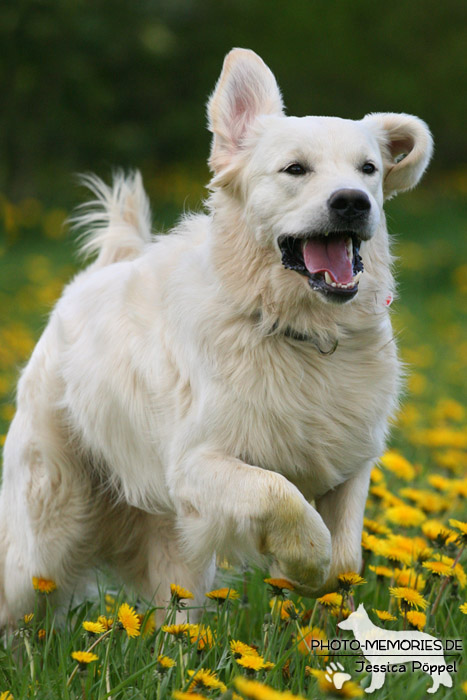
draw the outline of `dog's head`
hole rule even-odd
[[[329,117],[288,117],[284,115],[280,92],[272,72],[254,52],[235,48],[227,55],[220,78],[208,105],[209,127],[214,135],[209,163],[214,175],[210,185],[213,190],[221,190],[240,204],[244,222],[267,258],[270,269],[276,264],[290,277],[288,281],[325,301],[346,302],[357,295],[365,263],[365,245],[377,232],[383,217],[383,200],[416,185],[426,167],[432,153],[432,140],[427,126],[418,118],[404,114],[371,114],[359,121]]]

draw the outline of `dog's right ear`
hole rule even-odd
[[[257,116],[268,114],[282,114],[283,106],[280,92],[275,79],[271,71],[257,54],[250,50],[235,48],[225,58],[222,72],[208,104],[208,124],[213,136],[209,165],[215,176],[210,186],[222,186],[230,179],[229,175],[236,156],[240,151],[254,121]]]

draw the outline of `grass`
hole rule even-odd
[[[19,621],[18,629],[0,643],[0,697],[52,699],[92,698],[135,699],[170,698],[174,691],[187,692],[193,679],[189,672],[208,668],[217,675],[200,674],[196,691],[206,697],[278,699],[269,688],[309,698],[362,696],[370,680],[368,672],[356,672],[355,658],[310,652],[311,639],[352,639],[352,634],[336,629],[337,621],[362,602],[373,621],[388,630],[410,628],[410,611],[389,589],[403,586],[417,591],[426,603],[424,631],[443,639],[465,639],[466,617],[459,607],[467,600],[464,568],[466,559],[458,530],[449,520],[466,521],[467,476],[465,390],[467,343],[463,315],[467,282],[462,224],[464,213],[459,198],[447,199],[424,190],[388,204],[389,227],[395,236],[400,298],[393,304],[393,319],[402,355],[409,367],[406,392],[387,454],[374,470],[366,512],[363,574],[365,582],[342,591],[332,605],[301,598],[286,589],[279,598],[263,580],[267,574],[256,569],[219,569],[219,584],[239,593],[223,604],[209,601],[200,624],[177,636],[151,626],[151,607],[135,599],[104,574],[99,576],[98,593],[88,600],[73,603],[60,617],[54,617],[53,594],[36,593],[38,603],[31,619]],[[47,312],[74,271],[73,245],[61,237],[59,226],[63,211],[44,212],[33,200],[14,207],[2,201],[4,242],[0,244],[0,433],[3,437],[14,411],[13,392],[19,366],[26,361],[46,321]],[[408,697],[412,700],[424,699],[431,681],[425,673],[388,674],[384,687],[373,695],[378,699]],[[239,664],[229,644],[233,639],[246,643],[274,667],[253,671]],[[442,687],[434,697],[453,699],[465,697],[467,678],[464,650],[448,660],[458,662],[452,689]],[[117,621],[118,611],[124,601],[136,606],[145,631],[131,638]],[[332,662],[339,661],[352,678],[339,690],[326,681],[323,671]],[[83,621],[97,621],[99,614],[115,620],[109,630],[96,635],[83,630]],[[81,666],[72,659],[71,652],[91,650],[99,658]],[[178,606],[191,603],[174,599],[167,613],[166,624],[172,624]],[[430,562],[444,565],[449,577],[430,574]],[[391,613],[395,620],[380,621],[373,609]],[[262,685],[235,684],[238,677],[258,681]],[[174,665],[166,669],[158,659],[163,656],[173,659]],[[282,600],[292,600],[294,607],[282,607]],[[377,568],[385,565],[385,575]]]

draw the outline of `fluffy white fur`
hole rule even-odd
[[[32,609],[32,575],[55,579],[61,592],[71,592],[93,565],[110,564],[121,577],[162,606],[168,599],[171,581],[190,588],[200,603],[213,580],[215,555],[268,557],[275,571],[295,581],[300,589],[313,595],[333,587],[339,572],[360,567],[360,537],[370,469],[383,450],[389,419],[396,406],[400,369],[385,300],[394,287],[382,199],[415,185],[429,161],[432,140],[425,124],[413,116],[374,114],[357,121],[334,118],[283,116],[281,97],[272,73],[252,51],[236,49],[227,56],[221,77],[209,104],[209,123],[214,135],[210,161],[214,174],[207,214],[186,217],[170,235],[151,238],[149,208],[139,175],[117,178],[110,189],[94,178],[89,181],[98,200],[78,218],[88,231],[84,249],[98,257],[67,286],[19,381],[16,414],[6,440],[0,508],[0,624]],[[365,268],[356,298],[342,306],[328,302],[299,273],[283,268],[277,237],[316,230],[326,224],[328,197],[339,188],[358,188],[367,194],[371,203],[368,240],[360,247]],[[295,179],[281,170],[296,159],[311,164],[311,176]],[[370,159],[379,169],[372,177],[360,171],[361,161]],[[284,332],[287,327],[310,336],[308,341],[294,339]]]

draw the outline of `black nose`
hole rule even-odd
[[[347,221],[359,218],[363,218],[367,216],[371,207],[370,199],[365,192],[357,189],[340,189],[333,193],[328,200],[328,206],[332,214],[342,219]]]

